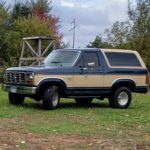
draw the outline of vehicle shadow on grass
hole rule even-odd
[[[69,103],[60,103],[59,108],[60,109],[68,109],[72,108],[75,109],[73,108],[78,109],[84,108],[82,109],[86,108],[84,109],[91,108],[109,108],[111,107],[107,104],[101,103],[92,103],[89,105],[78,105],[75,103],[67,102]]]
[[[26,108],[29,109],[37,109],[42,110],[43,109],[41,104],[36,102],[37,103],[33,102],[28,103],[24,102],[23,104],[18,106],[19,107],[25,108],[26,110]]]
[[[107,108],[111,109],[112,108],[108,105],[110,104],[104,103],[94,103],[96,102],[89,104],[91,105],[81,105],[81,106],[76,104],[75,102],[67,102],[63,103],[65,102],[60,102],[58,109],[81,109],[96,108],[102,108],[106,109]],[[21,105],[21,107],[31,109],[35,109],[44,110],[42,106],[42,103],[40,102],[34,102],[26,103],[25,101],[25,103]]]

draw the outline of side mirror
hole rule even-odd
[[[92,62],[87,64],[89,68],[95,68],[95,64],[96,63]]]

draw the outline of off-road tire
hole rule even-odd
[[[60,95],[59,88],[55,86],[51,86],[47,88],[44,93],[43,100],[43,107],[45,110],[56,109],[58,107],[59,103]]]
[[[111,94],[113,95],[109,97],[109,102],[111,107],[113,108],[117,108],[124,109],[128,108],[132,100],[132,97],[130,89],[126,87],[121,87],[117,89]]]

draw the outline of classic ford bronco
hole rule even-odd
[[[69,97],[74,98],[77,104],[90,104],[93,98],[97,98],[101,100],[108,98],[110,106],[113,108],[128,108],[131,102],[132,98],[131,92],[143,93],[147,93],[147,74],[148,72],[138,52],[129,50],[121,50],[99,49],[59,49],[51,52],[48,56],[43,62],[40,66],[28,67],[30,66],[22,67],[8,68],[4,74],[4,80],[3,89],[9,93],[9,99],[10,103],[15,104],[22,104],[25,97],[29,97],[34,99],[38,101],[42,100],[44,109],[54,109],[58,107],[59,103],[60,97]]]

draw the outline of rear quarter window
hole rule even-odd
[[[141,65],[137,57],[134,53],[130,53],[116,52],[105,52],[106,58],[107,56],[108,61],[111,66],[115,66],[130,67],[141,67]]]

